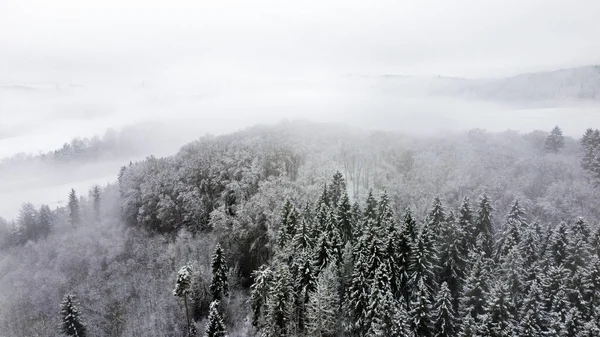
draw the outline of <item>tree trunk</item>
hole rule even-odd
[[[184,296],[184,301],[186,312],[187,324],[188,336],[191,337],[191,333],[190,320],[188,307],[187,302],[187,296]]]

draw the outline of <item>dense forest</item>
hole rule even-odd
[[[115,184],[69,193],[67,206],[54,209],[25,202],[17,219],[0,222],[0,336],[453,336],[599,336],[600,320],[600,130],[587,129],[580,140],[563,136],[559,127],[549,131],[492,133],[481,130],[412,138],[402,134],[360,130],[339,125],[302,122],[284,122],[274,126],[258,126],[224,136],[207,136],[186,145],[174,156],[127,163],[115,176]]]

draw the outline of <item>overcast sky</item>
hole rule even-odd
[[[0,73],[4,81],[81,81],[117,75],[140,79],[167,74],[213,77],[228,76],[309,76],[355,74],[404,74],[479,77],[512,75],[517,73],[591,64],[600,62],[600,19],[600,0],[429,0],[395,1],[305,0],[299,1],[265,0],[260,1],[238,0],[0,0]]]

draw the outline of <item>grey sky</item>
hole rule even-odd
[[[169,74],[186,74],[190,76],[221,77],[306,75],[371,74],[398,73],[479,77],[511,75],[516,73],[590,64],[600,62],[600,20],[600,0],[484,0],[358,1],[344,0],[262,1],[224,0],[215,1],[153,0],[0,0],[0,71],[4,80],[43,81],[71,80],[79,81],[118,75],[136,78]]]

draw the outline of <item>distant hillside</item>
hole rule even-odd
[[[507,78],[476,81],[466,81],[465,86],[457,88],[459,93],[488,100],[515,101],[550,101],[577,100],[596,101],[600,100],[600,65],[577,68],[565,69],[547,72],[524,74]]]
[[[415,77],[386,75],[382,77],[389,84],[394,82],[394,88],[406,94],[411,94],[416,91],[445,96],[457,96],[482,100],[521,104],[550,103],[558,103],[567,101],[600,102],[600,65],[583,67],[564,69],[554,71],[523,74],[511,77],[479,80],[448,77],[423,78]]]

